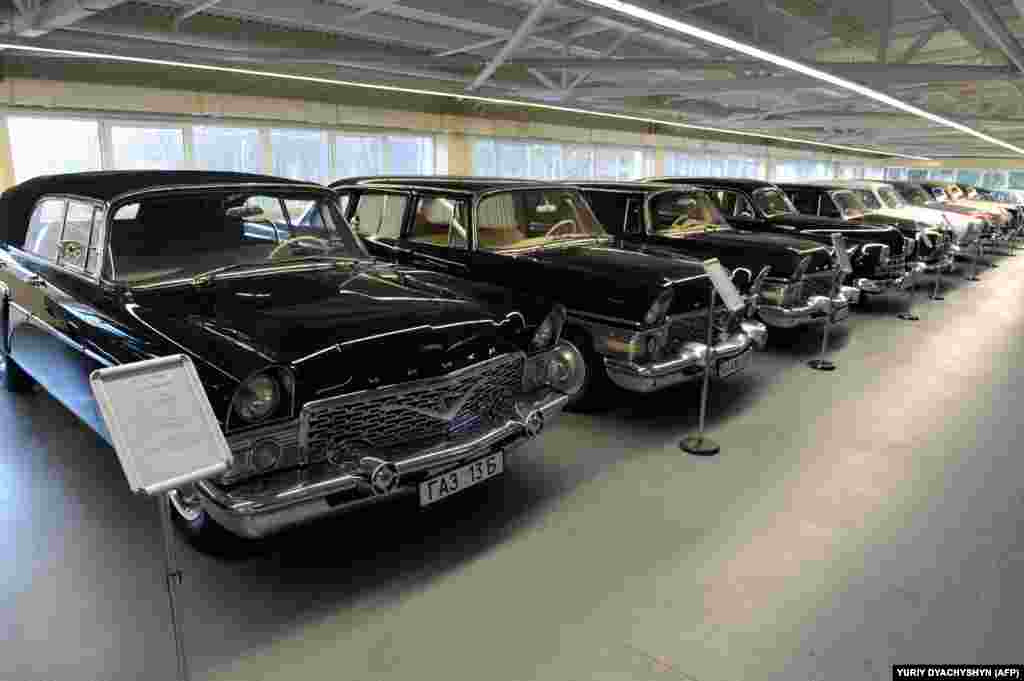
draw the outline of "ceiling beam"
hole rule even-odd
[[[908,48],[900,60],[904,63],[909,63],[916,57],[931,40],[934,36],[947,28],[948,24],[944,18],[940,18],[933,23],[930,27],[916,37],[913,42]]]
[[[883,0],[885,9],[883,19],[883,24],[880,31],[878,59],[878,63],[885,64],[888,62],[888,55],[890,44],[890,40],[893,21],[894,0]]]
[[[529,35],[554,3],[554,0],[539,0],[536,4],[522,21],[505,44],[484,67],[480,74],[467,86],[466,90],[471,92],[477,89],[488,80],[505,60]]]
[[[633,35],[633,32],[623,32],[601,55],[602,58],[610,57],[617,50]],[[563,94],[563,98],[567,99],[571,97],[571,93],[591,75],[594,71],[590,70],[581,73],[570,83]]]
[[[993,43],[999,47],[1003,54],[1020,72],[1024,73],[1024,49],[1013,34],[1009,30],[1003,20],[993,9],[987,0],[959,0],[974,21],[978,24]]]
[[[191,17],[208,9],[219,3],[222,0],[205,0],[190,7],[184,9],[175,15],[172,24],[175,30],[179,30],[182,23]]]
[[[397,4],[398,0],[373,0],[367,3],[364,7],[344,17],[345,21],[356,21],[364,17]]]
[[[493,46],[507,41],[510,33],[502,36],[491,38],[456,48],[439,52],[436,56],[443,57],[452,56],[468,52],[473,52]],[[537,28],[530,40],[535,40],[537,36],[574,24],[588,23],[588,20],[582,20],[575,18],[554,21]],[[601,27],[602,31],[607,29]]]
[[[44,5],[36,7],[30,11],[17,14],[10,19],[11,32],[20,37],[36,37],[44,35],[53,30],[68,26],[103,11],[124,3],[126,0],[51,0]]]

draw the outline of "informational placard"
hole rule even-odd
[[[193,364],[187,356],[180,354],[97,370],[90,375],[91,387],[112,438],[115,449],[132,491],[154,495],[194,481],[223,473],[232,461],[232,455]]]
[[[728,309],[732,312],[738,312],[746,307],[746,303],[733,283],[729,274],[717,258],[703,261],[704,267],[712,282],[718,294]]]
[[[830,236],[837,255],[841,271],[845,274],[849,274],[853,272],[853,266],[846,248],[846,243],[844,235],[838,233],[834,233]]]

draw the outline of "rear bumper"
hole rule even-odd
[[[427,449],[411,451],[395,457],[392,452],[374,452],[372,457],[364,457],[358,469],[342,469],[328,462],[309,465],[297,471],[289,471],[268,476],[255,485],[241,485],[231,489],[221,487],[211,481],[201,481],[196,484],[204,509],[218,523],[237,535],[250,538],[264,537],[288,527],[351,510],[374,502],[396,498],[417,491],[419,479],[442,471],[448,467],[498,451],[509,452],[538,434],[548,420],[561,412],[569,399],[568,395],[546,392],[519,401],[526,406],[516,415],[508,415],[494,422],[485,432],[461,439],[448,441]],[[383,492],[373,482],[375,472],[382,464],[398,474],[393,485]]]
[[[758,312],[764,323],[771,327],[784,328],[788,329],[808,325],[823,324],[829,317],[830,309],[832,316],[832,322],[844,321],[849,315],[849,308],[850,304],[845,295],[840,294],[830,300],[825,296],[811,296],[805,305],[797,307],[767,306],[763,305],[759,306]]]
[[[700,343],[685,343],[677,357],[644,363],[622,361],[608,357],[604,358],[606,372],[610,380],[619,387],[632,392],[649,393],[701,377],[707,355],[707,346]],[[753,350],[759,338],[763,339],[765,332],[763,324],[747,320],[741,324],[744,330],[731,335],[725,340],[715,345],[713,349],[715,361],[731,359]]]

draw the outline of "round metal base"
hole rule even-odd
[[[820,359],[810,360],[807,364],[810,368],[821,371],[834,371],[836,368],[835,364],[827,360]]]
[[[898,318],[905,321],[919,321],[920,317],[910,312],[904,312],[897,315]]]
[[[965,280],[975,282],[980,281],[980,278],[976,276],[972,276],[970,277],[965,277]]]
[[[712,456],[720,453],[720,446],[714,441],[706,436],[698,435],[692,435],[684,438],[679,444],[681,450],[694,455],[703,456]]]

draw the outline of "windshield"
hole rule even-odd
[[[585,238],[606,237],[607,233],[591,211],[590,207],[577,190],[557,188],[502,191],[485,197],[479,202],[476,218],[479,248],[486,250],[504,250],[541,247],[562,241]]]
[[[844,217],[858,217],[867,212],[864,203],[853,192],[846,190],[830,192],[832,199],[841,211]]]
[[[871,190],[865,189],[857,189],[856,193],[863,203],[866,209],[871,210],[878,210],[883,207],[881,203]]]
[[[798,212],[788,197],[780,190],[773,188],[758,189],[753,194],[754,201],[758,208],[768,217],[772,217],[785,214],[794,214]]]
[[[887,186],[878,188],[878,195],[886,207],[896,209],[906,208],[907,206],[902,197],[892,188]]]
[[[730,228],[709,196],[702,190],[664,192],[653,197],[650,204],[652,227],[653,232],[662,236],[679,237]]]
[[[311,192],[241,191],[235,189],[193,193],[179,193],[156,196],[116,207],[110,225],[110,249],[117,280],[131,284],[150,283],[168,279],[189,278],[218,269],[265,265],[306,258],[366,257],[364,251],[337,210],[329,195]]]

